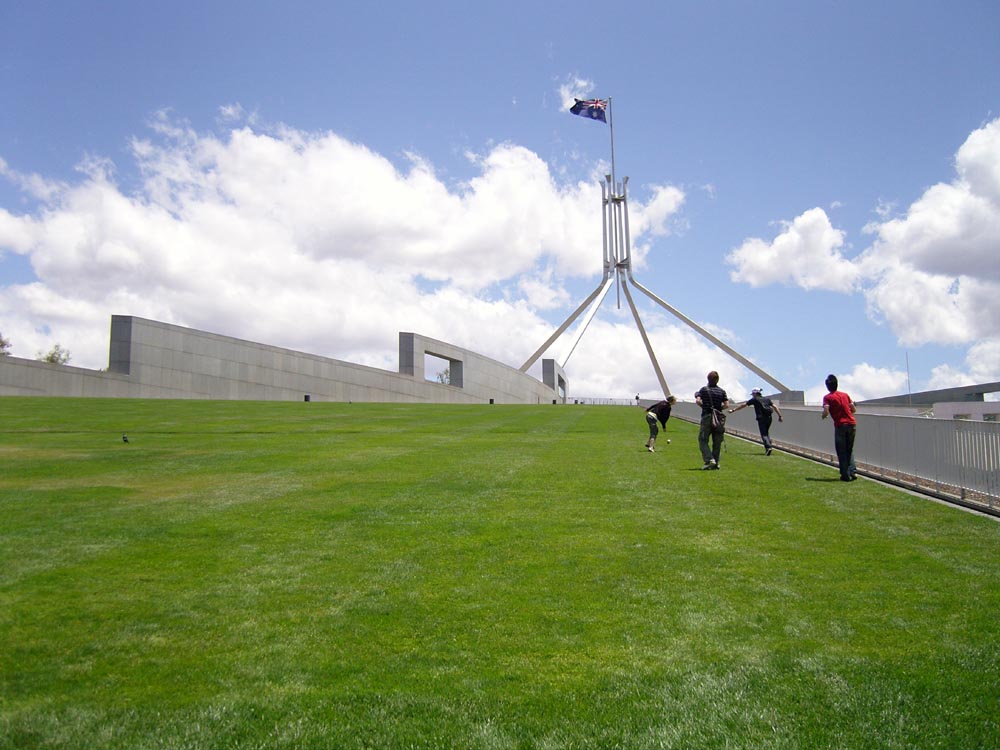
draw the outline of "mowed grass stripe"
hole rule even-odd
[[[701,472],[694,425],[670,421],[671,445],[646,453],[643,415],[635,408],[149,401],[0,398],[0,748],[29,747],[330,747],[595,747],[995,747],[1000,696],[1000,524],[866,481],[843,485],[833,470],[730,438],[719,472]]]

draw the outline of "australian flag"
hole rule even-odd
[[[606,111],[608,104],[608,100],[596,99],[585,100],[575,99],[575,104],[568,110],[573,114],[601,121],[606,123]]]

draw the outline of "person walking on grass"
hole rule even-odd
[[[770,457],[773,447],[769,436],[769,432],[772,422],[772,414],[777,414],[779,422],[784,420],[777,405],[773,403],[771,399],[763,396],[761,388],[754,388],[752,392],[751,399],[728,411],[731,414],[749,406],[753,406],[756,418],[766,455]]]
[[[701,388],[695,395],[695,401],[702,409],[698,439],[700,449],[704,463],[703,470],[719,470],[721,451],[725,433],[725,410],[728,406],[728,397],[724,389],[719,386],[719,373],[713,370],[707,374],[707,385]],[[710,450],[709,445],[710,437],[712,445]]]
[[[857,479],[853,450],[856,436],[856,405],[849,395],[838,390],[838,378],[831,373],[824,381],[829,393],[824,396],[822,418],[832,417],[835,429],[835,448],[838,460],[841,481],[853,481]]]
[[[671,414],[672,406],[677,399],[671,395],[665,399],[649,407],[646,411],[646,419],[649,429],[649,437],[645,445],[649,452],[655,452],[655,442],[659,431],[658,422],[661,424],[664,430]]]

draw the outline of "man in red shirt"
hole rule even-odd
[[[822,418],[832,417],[835,428],[835,448],[838,460],[841,481],[853,481],[857,479],[853,450],[856,434],[855,404],[848,394],[838,391],[838,378],[831,373],[824,381],[829,393],[824,396]]]

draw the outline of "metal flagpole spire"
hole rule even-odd
[[[614,136],[612,102],[612,97],[608,97],[608,121],[610,133],[611,160],[612,190],[613,194],[617,187],[615,165]]]
[[[755,373],[784,393],[790,393],[789,388],[639,283],[633,275],[627,201],[627,176],[619,187],[616,179],[612,103],[611,97],[607,99],[576,100],[570,110],[573,114],[603,121],[609,125],[611,145],[611,175],[605,175],[602,194],[604,273],[600,283],[591,293],[548,339],[520,368],[523,373],[555,342],[592,302],[597,301],[578,331],[564,367],[597,310],[603,302],[612,282],[625,296],[664,395],[671,394],[629,288],[633,287],[751,371]]]

